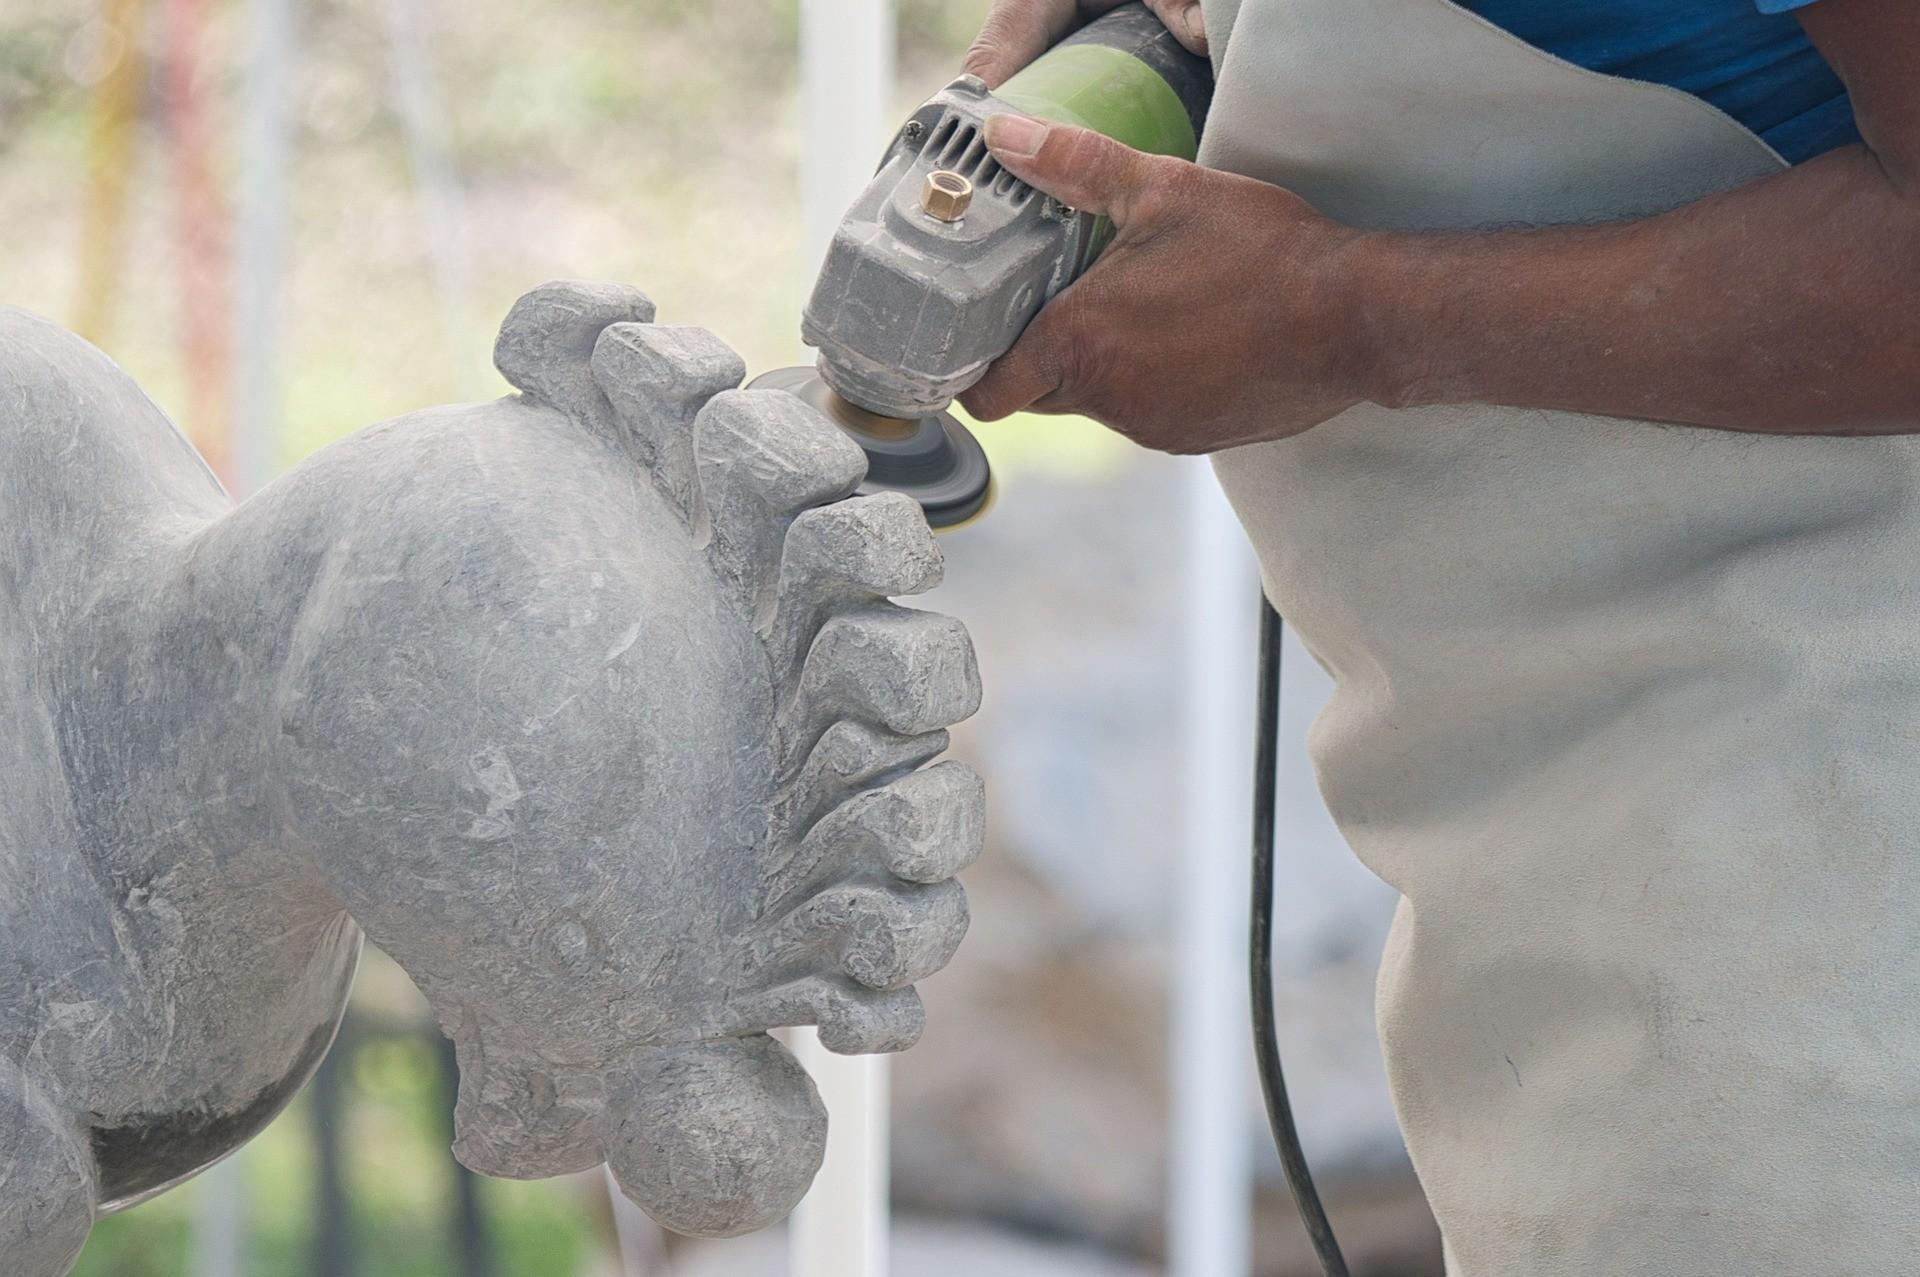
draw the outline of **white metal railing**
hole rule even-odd
[[[802,280],[810,282],[817,274],[836,225],[873,173],[891,127],[896,23],[892,0],[803,0],[800,36],[804,235]],[[815,1080],[830,1116],[827,1157],[808,1195],[792,1219],[790,1237],[790,1277],[885,1277],[889,1267],[889,1062],[886,1056],[844,1057],[825,1051],[812,1029],[792,1032],[788,1041]],[[793,299],[796,317],[805,299]]]
[[[1257,575],[1249,545],[1205,458],[1181,461],[1186,521],[1183,593],[1170,594],[1169,605],[1183,608],[1183,698],[1180,830],[1174,862],[1169,1009],[1169,1133],[1168,1217],[1170,1277],[1244,1277],[1251,1269],[1252,1151],[1248,1104],[1251,1069],[1244,948],[1247,928],[1250,821],[1256,688],[1254,674]]]

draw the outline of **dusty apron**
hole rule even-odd
[[[1920,1271],[1920,516],[1916,440],[1760,437],[1564,413],[1476,406],[1394,411],[1364,405],[1293,440],[1221,453],[1216,470],[1257,548],[1272,598],[1338,682],[1310,742],[1327,803],[1360,858],[1404,894],[1379,979],[1379,1021],[1399,1115],[1458,1277],[1556,1277],[1563,1274],[1903,1274]],[[1220,76],[1202,160],[1290,187],[1336,218],[1368,228],[1467,228],[1643,216],[1776,171],[1781,160],[1729,117],[1678,91],[1586,73],[1522,43],[1443,0],[1249,0],[1210,4]]]

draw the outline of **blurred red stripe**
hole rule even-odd
[[[231,487],[231,259],[228,209],[214,167],[203,54],[209,27],[207,0],[164,0],[165,50],[163,88],[166,130],[175,186],[175,229],[182,349],[186,371],[189,429],[195,444],[223,481]]]

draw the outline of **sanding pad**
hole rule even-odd
[[[953,528],[977,516],[990,501],[993,486],[990,467],[981,445],[949,412],[910,420],[871,413],[845,400],[824,381],[815,367],[802,365],[772,370],[750,381],[749,388],[786,390],[827,416],[861,447],[868,457],[868,477],[858,490],[863,495],[884,491],[899,491],[918,501],[934,529]]]

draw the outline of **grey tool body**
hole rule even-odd
[[[1067,208],[1006,172],[988,153],[981,131],[987,115],[1006,110],[976,77],[962,76],[928,101],[904,125],[876,175],[837,229],[802,321],[802,340],[819,350],[820,372],[834,390],[861,408],[890,417],[913,418],[936,414],[981,377],[991,361],[1006,350],[1043,304],[1075,278],[1091,245],[1095,219]],[[928,176],[935,171],[955,172],[970,180],[974,194],[965,216],[950,222],[927,215],[920,198]]]
[[[881,416],[910,419],[934,416],[980,379],[991,362],[1010,348],[1040,309],[1090,265],[1106,242],[1109,223],[1035,190],[993,159],[984,140],[985,122],[996,113],[1021,112],[1090,129],[1144,151],[1193,159],[1212,94],[1211,66],[1185,50],[1143,4],[1120,6],[1071,35],[992,93],[977,76],[960,76],[915,112],[897,134],[873,179],[838,226],[802,320],[802,337],[817,350],[820,376],[847,402]]]

